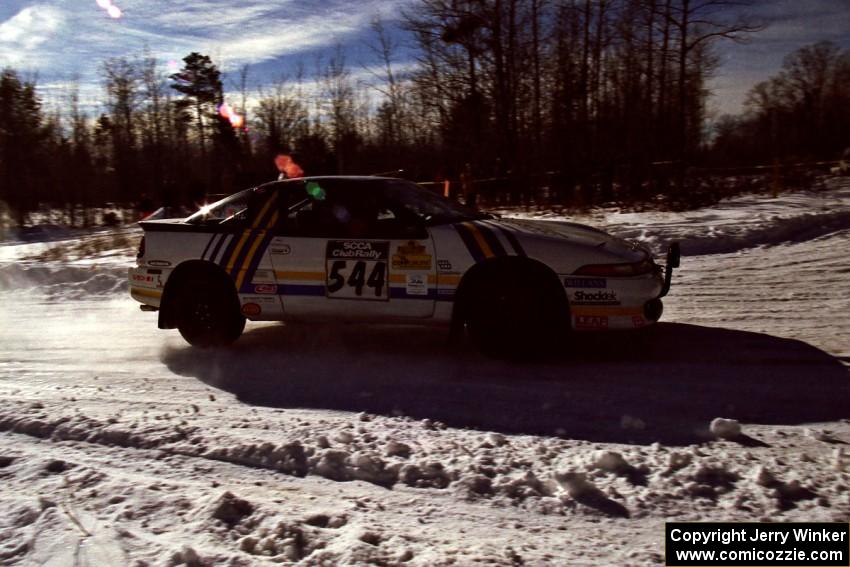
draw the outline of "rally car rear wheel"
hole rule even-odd
[[[239,311],[238,301],[233,293],[222,285],[205,281],[188,280],[181,288],[177,308],[177,327],[184,339],[192,345],[204,348],[229,345],[241,335],[245,325],[245,319]]]

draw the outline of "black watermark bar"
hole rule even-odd
[[[665,526],[665,565],[669,567],[705,567],[715,566],[738,567],[850,567],[850,523],[763,523],[667,522]]]

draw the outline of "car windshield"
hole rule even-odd
[[[447,199],[436,193],[420,187],[413,183],[401,180],[392,180],[385,183],[385,195],[390,201],[394,202],[415,215],[430,225],[448,224],[484,218],[492,218],[491,215],[479,212]]]
[[[245,216],[253,189],[247,189],[229,196],[221,200],[203,207],[198,211],[186,219],[186,223],[197,224],[219,224],[231,219],[244,217]]]

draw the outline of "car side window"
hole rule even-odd
[[[381,239],[426,238],[428,233],[412,217],[397,209],[385,200],[379,186],[365,183],[347,184],[330,181],[319,181],[312,187],[305,187],[302,199],[281,212],[278,234],[294,236],[326,238],[366,238]]]
[[[250,228],[256,224],[258,228],[266,228],[273,219],[273,214],[282,201],[284,203],[291,202],[293,191],[282,184],[278,185],[269,184],[248,190],[224,200],[209,211],[203,219],[204,222],[216,222],[222,226],[232,229]],[[239,194],[243,196],[236,199]]]

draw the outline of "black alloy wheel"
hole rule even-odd
[[[182,286],[178,304],[178,316],[177,327],[184,339],[193,346],[205,348],[230,345],[241,335],[245,325],[245,319],[239,311],[238,298],[222,284],[212,284],[206,281],[192,280]]]

